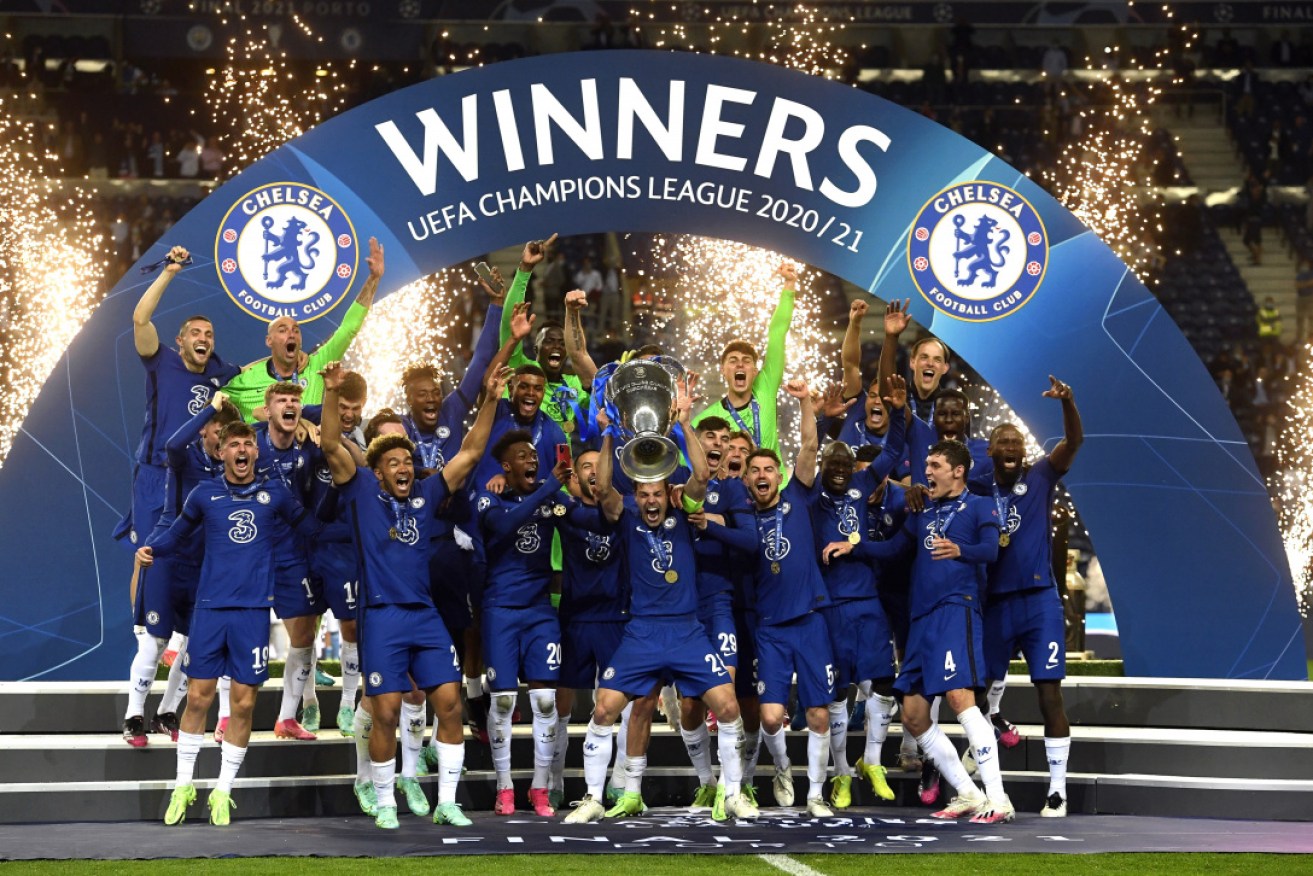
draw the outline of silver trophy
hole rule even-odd
[[[635,359],[619,365],[606,384],[606,398],[619,413],[618,427],[623,441],[619,456],[620,469],[632,480],[640,483],[661,481],[673,473],[679,463],[680,451],[668,434],[676,418],[677,383],[684,378],[684,369],[677,361],[668,357],[658,357],[654,359]]]

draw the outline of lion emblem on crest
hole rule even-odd
[[[304,221],[294,216],[288,218],[281,234],[275,233],[272,229],[275,223],[272,217],[266,216],[261,220],[265,250],[263,254],[264,268],[264,280],[268,288],[277,289],[285,285],[290,274],[298,279],[288,288],[295,290],[305,290],[308,271],[313,270],[319,251],[317,247],[319,232],[306,230],[307,226]],[[271,268],[275,277],[270,279]],[[307,238],[303,243],[302,236]]]
[[[982,273],[986,275],[981,284],[982,289],[995,287],[999,268],[1004,267],[1009,249],[1006,243],[1010,236],[1009,229],[998,227],[998,221],[987,215],[981,215],[970,234],[962,229],[966,218],[960,214],[953,217],[954,236],[957,246],[954,252],[956,271],[955,279],[960,286],[972,286],[978,274]]]

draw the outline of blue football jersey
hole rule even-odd
[[[936,534],[948,539],[965,549],[997,540],[998,516],[992,502],[967,492],[956,497],[927,502],[925,509],[918,514],[909,515],[904,525],[904,536],[916,542],[911,578],[910,597],[910,616],[914,619],[930,612],[938,605],[946,603],[980,606],[980,599],[984,592],[986,568],[984,563],[970,561],[965,557],[948,560],[934,560],[928,543]]]
[[[195,605],[207,608],[255,608],[272,607],[273,599],[276,542],[291,528],[303,533],[313,525],[308,513],[279,480],[258,478],[251,484],[235,485],[220,477],[200,483],[188,496],[181,513],[168,530],[148,542],[158,556],[176,556],[186,542],[185,536],[196,527],[203,528],[205,551]]]
[[[187,420],[209,404],[214,391],[225,384],[241,371],[240,367],[226,362],[216,355],[211,355],[202,373],[194,373],[187,369],[178,351],[160,345],[154,355],[141,358],[146,374],[146,400],[144,425],[136,456],[137,462],[162,466],[167,465],[165,443]]]
[[[315,492],[316,472],[322,467],[326,471],[326,462],[318,447],[313,442],[296,440],[285,450],[274,446],[269,434],[269,423],[259,422],[253,425],[258,451],[256,462],[257,478],[266,477],[281,481],[304,507],[312,510],[318,505]],[[292,537],[286,532],[287,538],[280,539],[276,549],[276,561],[281,566],[305,562],[308,545],[307,539]]]
[[[695,615],[697,608],[697,567],[692,526],[683,511],[671,509],[663,521],[654,529],[647,526],[633,499],[626,496],[622,514],[616,525],[625,558],[630,592],[629,613],[632,618]],[[671,572],[675,580],[667,580]]]
[[[500,496],[485,490],[476,491],[475,505],[487,561],[487,568],[482,603],[485,607],[526,607],[550,602],[549,588],[552,574],[551,553],[553,534],[574,500],[560,491],[560,482],[551,474],[528,496],[508,490]]]
[[[808,490],[795,478],[784,486],[774,507],[741,516],[735,531],[753,538],[755,567],[755,606],[758,623],[762,625],[783,624],[831,603],[819,566],[819,553],[808,500]]]
[[[624,564],[616,531],[606,520],[598,507],[576,503],[559,527],[563,553],[560,615],[562,623],[577,622],[614,622],[627,620],[627,588],[622,587],[621,575]]]
[[[746,557],[732,546],[705,533],[695,531],[696,539],[698,588],[700,602],[714,599],[718,593],[734,593],[736,579],[743,577]],[[740,478],[716,478],[709,481],[703,505],[705,512],[725,516],[726,526],[734,527],[739,515],[751,515],[751,505],[746,488]]]
[[[361,467],[347,484],[337,485],[339,510],[350,526],[361,572],[361,588],[366,606],[411,605],[433,606],[429,585],[430,542],[435,524],[450,493],[444,477],[436,476],[415,483],[408,499],[397,499],[380,489],[379,481],[371,470]]]
[[[168,467],[166,479],[166,501],[160,517],[152,533],[152,538],[168,529],[181,511],[186,497],[201,482],[222,475],[224,463],[209,456],[202,445],[200,437],[201,430],[217,413],[211,405],[207,404],[172,435],[166,444],[166,455]],[[190,562],[199,563],[203,555],[204,537],[200,530],[192,531],[187,543],[178,552],[180,557],[190,558]]]
[[[1000,526],[1000,546],[998,559],[988,567],[988,593],[991,597],[1008,593],[1057,587],[1053,576],[1050,513],[1060,475],[1046,456],[1027,468],[1010,491],[1002,491],[997,487],[991,470],[988,476],[973,480],[968,484],[972,492],[994,503]],[[1001,544],[1004,535],[1009,544]]]

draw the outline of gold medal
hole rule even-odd
[[[560,425],[562,429],[567,435],[571,434],[575,431],[576,425],[573,419],[567,419],[562,421]]]
[[[389,535],[390,539],[394,540],[398,540],[398,533],[397,528],[393,527],[389,529]]]
[[[777,561],[771,563],[771,572],[776,575],[780,574],[781,568],[780,563]]]
[[[552,514],[557,517],[565,516],[567,512],[566,507],[561,504],[555,504],[552,509]]]
[[[849,534],[847,540],[851,545],[855,545],[859,544],[861,540],[861,536],[859,532],[854,532]]]
[[[665,572],[664,577],[666,582],[672,584],[677,582],[679,577],[677,571],[670,569]]]
[[[1000,547],[1007,547],[1010,543],[1010,535],[1007,533],[1002,533],[999,539],[999,543]]]

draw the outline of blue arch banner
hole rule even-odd
[[[153,263],[175,244],[189,247],[196,261],[172,283],[155,317],[165,339],[184,316],[203,311],[213,318],[219,354],[239,363],[265,356],[263,322],[285,312],[303,318],[307,347],[331,333],[364,278],[359,241],[375,235],[388,250],[384,293],[454,263],[554,231],[566,235],[612,231],[691,233],[748,242],[833,272],[885,299],[911,297],[913,315],[974,366],[1003,396],[1047,448],[1062,437],[1059,407],[1040,398],[1050,372],[1075,385],[1086,426],[1086,444],[1067,482],[1095,541],[1117,611],[1128,674],[1295,680],[1306,676],[1300,620],[1272,508],[1241,433],[1197,356],[1151,294],[1096,236],[1025,176],[975,145],[913,112],[851,88],[772,66],[714,56],[652,52],[595,52],[515,61],[428,81],[351,110],[270,154],[206,198],[142,259]],[[7,567],[0,581],[0,673],[9,678],[118,678],[130,660],[129,554],[108,536],[128,503],[132,460],[142,420],[143,374],[132,344],[131,310],[150,279],[134,269],[114,287],[43,388],[0,475],[0,540]]]

